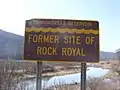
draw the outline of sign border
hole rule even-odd
[[[22,51],[22,57],[23,61],[26,61],[37,62],[35,61],[40,62],[72,62],[70,63],[74,62],[87,63],[99,63],[100,61],[100,30],[98,26],[98,30],[97,30],[99,34],[98,35],[99,39],[98,37],[99,42],[98,40],[99,45],[98,50],[99,52],[98,59],[99,57],[98,61],[88,62],[80,61],[66,60],[28,60],[24,59],[24,50],[25,36],[25,31],[24,34],[23,44]],[[97,22],[98,22],[99,25],[99,21],[95,20],[85,20],[73,19],[51,19],[53,20],[72,20],[85,21],[90,22],[88,21],[92,22],[90,21]],[[33,18],[28,20],[39,19],[39,20],[42,19],[50,19],[52,18]],[[26,25],[26,21],[27,21],[26,19],[25,23]]]

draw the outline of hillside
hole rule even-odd
[[[109,52],[101,51],[100,54],[100,59],[103,60],[113,59],[114,61],[116,58],[116,54],[113,52]]]
[[[17,59],[21,59],[22,45],[23,41],[22,43],[23,40],[23,37],[18,35],[13,34],[8,32],[6,32],[2,30],[0,30],[0,59],[10,59],[8,58],[12,59],[10,58]]]
[[[0,59],[21,59],[22,48],[23,38],[25,37],[17,35],[12,33],[6,32],[2,30],[0,30]],[[115,53],[111,52],[107,52],[101,51],[100,54],[100,59],[103,60],[110,59],[114,59],[115,57]]]

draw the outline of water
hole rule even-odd
[[[75,82],[80,83],[80,78],[81,80],[80,75],[82,74],[78,73],[74,73],[76,74],[72,74],[60,76],[56,76],[52,77],[48,80],[42,80],[42,87],[46,87],[47,88],[53,85],[64,84],[71,84]],[[108,69],[96,68],[92,67],[88,67],[89,70],[86,72],[87,76],[87,80],[88,78],[89,77],[101,77],[108,73],[109,70]],[[24,86],[26,87],[26,90],[36,90],[36,80],[34,79],[35,80],[31,80],[24,82],[28,85]]]
[[[80,83],[81,75],[81,73],[77,73],[73,74],[60,76],[55,76],[49,79],[47,83],[46,82],[46,87],[49,87],[55,84],[58,84],[56,85],[61,84],[71,84],[75,82]],[[87,78],[86,76],[87,80],[89,77],[101,77],[108,73],[109,70],[108,69],[96,68],[91,67],[87,68],[90,69],[86,72]]]

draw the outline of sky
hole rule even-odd
[[[120,48],[120,0],[0,0],[0,29],[20,35],[24,35],[25,24],[25,20],[33,18],[45,18],[68,19],[91,20],[95,20],[99,21],[100,29],[100,50],[105,51],[113,52],[117,49]]]

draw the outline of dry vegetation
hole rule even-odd
[[[0,61],[0,90],[18,90],[17,88],[17,87],[21,81],[22,82],[27,78],[24,78],[25,75],[35,75],[36,73],[36,63],[34,62],[23,62],[7,61]],[[111,64],[111,71],[113,72],[117,72],[118,74],[117,78],[112,78],[112,82],[105,82],[100,78],[89,78],[89,80],[87,82],[87,90],[120,90],[120,89],[118,89],[120,85],[120,63],[115,63],[117,64]],[[67,73],[76,73],[72,71],[74,71],[78,72],[80,69],[81,68],[77,66],[80,66],[80,63],[60,63],[56,62],[58,63],[54,63],[48,62],[50,63],[45,62],[43,65],[43,75],[49,76],[51,72],[52,73],[54,73],[51,75],[55,75],[59,74],[59,76],[61,71],[62,71],[64,75],[68,70],[69,72]],[[76,83],[75,84],[67,85],[56,85],[55,83],[55,86],[48,89],[44,89],[47,90],[80,90],[80,85]],[[21,83],[20,85],[20,89],[19,90],[24,90],[25,86],[29,84]],[[110,64],[109,62],[108,64]],[[49,71],[49,75],[48,73]],[[55,74],[56,73],[58,74]]]
[[[24,76],[29,75],[35,75],[36,73],[36,63],[34,62],[24,62],[8,61],[2,61],[1,59],[0,64],[0,90],[17,90],[17,86],[20,84],[20,89],[21,87],[22,89],[20,90],[24,90],[23,87],[25,87],[25,82],[24,84],[22,83],[21,85],[20,82],[22,82],[28,78]],[[59,71],[64,70],[72,69],[68,67],[70,66],[73,66],[74,64],[73,65],[68,63],[65,64],[65,63],[60,66],[60,63],[43,63],[43,75],[46,76],[50,76],[50,74],[50,73],[55,72],[56,72],[58,73],[54,74],[56,73],[51,74],[52,75],[54,75],[61,74],[57,72],[59,72]],[[49,71],[49,75],[48,73]]]
[[[87,85],[86,90],[116,90],[120,90],[120,89],[118,89],[117,84],[113,82],[106,82],[104,81],[100,78],[89,78],[87,82]],[[73,84],[69,85],[55,85],[55,86],[48,89],[44,89],[47,90],[80,90],[80,84]]]
[[[103,62],[98,65],[101,65],[100,67],[103,67],[101,66],[106,65],[106,68],[108,68],[107,65],[109,64],[110,65],[109,69],[110,69],[112,73],[117,73],[117,75],[115,76],[110,77],[110,80],[112,81],[104,81],[104,79],[100,78],[89,78],[87,82],[87,90],[120,90],[120,65],[119,60],[114,60],[116,61],[106,61],[105,63],[105,60],[103,64]],[[60,85],[62,84],[58,85],[54,84],[56,85],[46,90],[80,90],[80,84],[65,85]],[[96,66],[98,67],[100,66]]]
[[[16,88],[20,81],[21,82],[22,81],[23,73],[16,73],[18,69],[17,67],[16,69],[17,63],[11,61],[9,62],[3,62],[1,66],[0,64],[0,90],[16,90]]]

